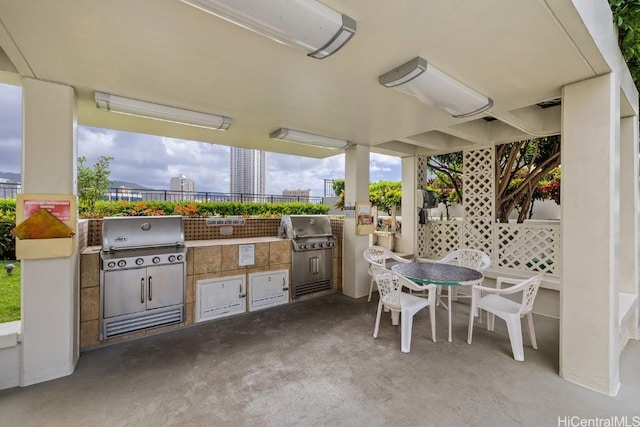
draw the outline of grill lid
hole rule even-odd
[[[102,246],[103,250],[108,251],[128,249],[144,247],[152,247],[178,245],[180,246],[184,245],[184,233],[183,218],[177,214],[173,216],[115,217],[106,217],[103,219],[102,234]]]
[[[325,215],[286,215],[282,217],[280,227],[280,235],[285,238],[292,239],[316,238],[321,237],[325,238],[333,236],[329,217]]]

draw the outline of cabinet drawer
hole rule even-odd
[[[277,270],[275,271],[249,274],[249,295],[248,305],[249,311],[254,311],[289,303],[289,270]]]
[[[229,316],[246,312],[246,290],[245,275],[239,275],[196,281],[196,306],[195,321],[197,322]]]

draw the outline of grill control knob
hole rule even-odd
[[[137,266],[138,265],[142,265],[144,262],[143,258],[137,258],[135,262]]]
[[[152,261],[155,265],[156,264],[160,263],[160,257],[157,257],[157,256],[153,258]]]
[[[317,246],[317,245],[315,242],[313,245],[312,243],[312,248],[316,248]]]
[[[122,260],[118,261],[117,265],[120,267],[122,267],[126,266],[126,262],[125,260]]]
[[[174,255],[170,255],[168,259],[170,263],[171,262],[175,262],[176,260],[176,256]]]
[[[184,255],[178,255],[177,258],[178,261],[182,261],[184,257],[182,256]]]
[[[113,261],[109,261],[111,262],[108,262],[107,266],[110,268],[114,268],[116,265],[117,264]]]

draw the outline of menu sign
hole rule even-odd
[[[50,212],[54,216],[61,221],[69,221],[71,217],[71,202],[68,200],[37,200],[25,199],[23,203],[24,220],[28,218],[43,208]]]

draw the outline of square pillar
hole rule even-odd
[[[343,293],[354,298],[358,298],[368,295],[370,283],[370,278],[368,274],[368,264],[362,254],[369,244],[369,235],[356,235],[356,217],[348,214],[355,211],[345,210],[345,215],[343,233]],[[369,176],[370,162],[369,157],[370,151],[368,146],[360,145],[353,145],[345,150],[345,206],[359,202],[367,202],[369,198]]]
[[[402,175],[402,212],[401,210],[402,225],[400,237],[396,236],[396,245],[395,252],[410,253],[417,257],[416,237],[417,229],[417,223],[416,188],[416,157],[405,157],[401,159]]]
[[[21,385],[24,386],[72,374],[79,354],[78,337],[79,320],[78,299],[78,257],[76,253],[70,257],[22,260],[22,326]],[[76,97],[72,87],[26,78],[23,82],[23,135],[22,158],[22,184],[24,194],[35,193],[76,195],[77,142],[76,137]]]
[[[620,124],[620,260],[620,282],[619,291],[638,297],[640,275],[640,245],[639,241],[640,227],[638,215],[640,211],[639,170],[638,161],[639,157],[638,124],[638,115],[621,119]],[[637,315],[637,303],[636,305],[636,321],[634,325],[638,326]]]
[[[620,253],[619,224],[620,217],[619,154],[620,118],[619,107],[619,85],[615,74],[609,74],[563,87],[562,111],[562,256],[563,261],[560,302],[560,375],[570,381],[609,395],[615,395],[619,388],[619,370],[617,312],[618,263]]]

